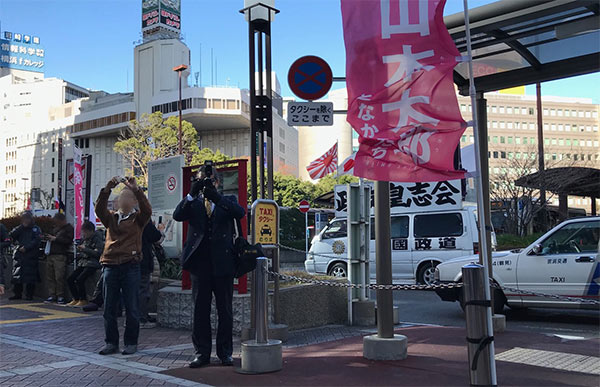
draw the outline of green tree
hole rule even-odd
[[[220,150],[214,151],[209,148],[201,148],[197,152],[193,154],[190,166],[191,165],[201,165],[205,163],[203,162],[207,160],[211,160],[214,162],[221,162],[229,160],[231,158],[226,155],[220,152]]]
[[[123,156],[130,166],[126,170],[128,174],[132,174],[136,176],[140,185],[147,186],[148,176],[147,163],[151,161],[179,154],[178,130],[179,126],[178,117],[173,116],[165,119],[160,111],[150,114],[143,114],[139,120],[133,120],[129,122],[128,129],[115,143],[114,150]],[[186,163],[189,164],[195,156],[201,153],[198,144],[198,135],[196,130],[190,122],[182,120],[182,144],[183,152],[186,156]]]

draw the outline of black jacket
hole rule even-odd
[[[57,238],[51,242],[50,251],[50,255],[66,255],[72,253],[72,246],[74,235],[74,227],[68,223],[63,226],[55,230],[53,235]]]
[[[77,249],[77,264],[79,267],[100,268],[101,266],[99,262],[100,257],[104,249],[104,245],[105,241],[102,232],[97,230],[93,233],[91,237],[83,240],[81,245],[83,246],[82,250]]]
[[[177,205],[172,218],[177,221],[188,221],[187,237],[181,258],[181,264],[184,269],[194,271],[196,260],[211,259],[212,275],[216,277],[233,276],[235,271],[234,263],[233,242],[234,229],[233,224],[234,219],[241,219],[245,214],[244,208],[239,205],[235,196],[222,196],[216,204],[209,221],[204,203],[204,199],[200,196],[190,201],[185,198]],[[210,257],[205,257],[203,250],[198,248],[202,245],[207,247],[210,252]]]
[[[154,268],[154,257],[152,253],[152,248],[153,244],[157,242],[161,239],[162,235],[160,231],[156,228],[151,221],[146,224],[143,230],[142,237],[142,260],[140,266],[141,271],[145,274],[153,272]]]
[[[4,253],[5,248],[9,247],[11,243],[9,238],[8,231],[4,225],[0,222],[0,285],[5,285],[5,279],[4,274],[6,266],[6,262],[5,258]]]
[[[18,249],[22,247],[26,248],[24,253],[17,250],[15,254],[15,259],[13,273],[14,274],[17,267],[21,269],[16,270],[19,274],[18,278],[13,277],[13,282],[20,283],[33,283],[37,282],[39,278],[38,273],[38,258],[40,254],[41,230],[35,223],[28,227],[21,225],[12,230],[9,235]]]

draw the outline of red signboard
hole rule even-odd
[[[299,210],[303,213],[304,213],[308,212],[310,208],[310,204],[308,201],[304,200],[302,200],[299,204]]]
[[[299,97],[310,101],[318,99],[326,95],[331,87],[333,79],[331,68],[324,59],[314,56],[305,56],[296,60],[292,65],[288,73],[288,82],[291,90]]]

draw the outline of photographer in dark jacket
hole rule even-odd
[[[159,242],[162,238],[162,234],[151,221],[144,228],[142,235],[142,260],[140,264],[141,277],[139,293],[140,315],[140,328],[146,329],[149,328],[153,328],[156,326],[155,322],[150,321],[148,306],[151,296],[151,276],[154,269],[154,257],[152,253],[153,244]]]
[[[45,239],[50,242],[50,251],[47,257],[46,273],[47,279],[47,284],[49,296],[45,302],[50,303],[55,301],[59,304],[65,304],[64,293],[65,276],[67,260],[67,256],[72,252],[72,246],[74,234],[73,226],[67,222],[66,217],[64,213],[56,213],[53,218],[55,225],[54,233],[45,235]]]
[[[85,283],[87,279],[94,275],[97,270],[101,267],[99,259],[103,251],[105,242],[101,232],[97,232],[93,223],[87,221],[82,224],[81,230],[84,239],[77,247],[77,266],[71,275],[67,278],[67,282],[72,295],[73,299],[67,306],[83,307],[88,303],[87,299]]]
[[[17,247],[14,255],[13,272],[12,282],[14,294],[9,300],[17,300],[22,298],[23,287],[25,287],[26,300],[32,300],[35,288],[35,283],[39,281],[38,265],[39,251],[41,240],[41,229],[35,224],[32,212],[26,211],[21,216],[21,225],[12,230],[9,235],[13,242]]]
[[[218,173],[212,174],[212,164],[206,162],[199,177],[192,184],[191,191],[178,205],[173,215],[173,219],[180,222],[188,221],[187,239],[181,258],[182,267],[190,271],[193,289],[194,311],[192,340],[194,345],[196,357],[190,364],[191,369],[209,365],[212,348],[211,323],[210,319],[212,295],[215,295],[218,318],[218,325],[216,345],[217,354],[223,365],[232,366],[232,337],[233,317],[232,313],[233,283],[235,269],[233,248],[234,220],[243,218],[245,211],[233,196],[222,196],[217,191],[222,181]]]

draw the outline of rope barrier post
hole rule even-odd
[[[364,337],[363,342],[363,357],[372,360],[399,360],[407,358],[407,337],[394,334],[393,315],[392,269],[390,235],[391,224],[390,211],[390,183],[386,181],[375,181],[375,214],[376,278],[378,287],[377,292],[377,322],[378,334]]]
[[[486,274],[483,265],[472,263],[463,266],[462,270],[464,303],[464,307],[466,318],[467,341],[470,379],[471,386],[485,386],[496,385],[495,376],[495,363],[493,356],[493,336],[490,335],[491,327],[489,327],[488,314],[491,313],[491,302],[485,291],[486,287],[485,280]]]
[[[257,259],[257,266],[255,270],[255,274],[256,282],[255,286],[256,298],[255,302],[254,325],[256,328],[256,338],[242,343],[241,350],[241,368],[239,372],[247,374],[257,374],[278,371],[282,369],[282,342],[279,340],[268,340],[268,318],[267,314],[268,294],[268,260],[265,256]]]

